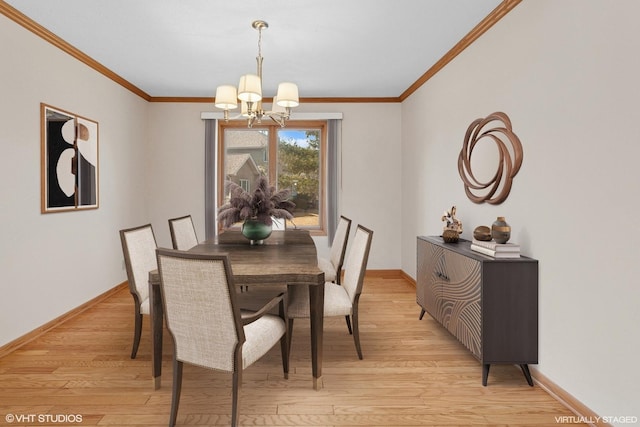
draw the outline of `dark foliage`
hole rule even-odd
[[[288,219],[289,220],[293,219],[293,211],[296,205],[289,200],[290,190],[287,189],[276,191],[275,186],[270,186],[265,175],[261,175],[257,180],[253,192],[247,192],[239,185],[233,182],[226,182],[226,188],[230,194],[230,198],[229,202],[222,206],[218,212],[218,220],[226,229],[236,223],[248,219],[256,219],[270,225],[272,224],[272,217]]]

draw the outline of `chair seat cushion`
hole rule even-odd
[[[257,320],[249,324],[244,326],[244,331],[246,340],[242,348],[243,368],[248,367],[269,351],[279,341],[286,331],[286,325],[282,318],[270,314],[266,314]]]
[[[352,303],[350,298],[344,287],[331,282],[325,282],[324,313],[324,317],[344,315],[351,315]],[[289,288],[288,316],[292,318],[305,318],[310,316],[308,287],[294,285]]]
[[[140,305],[140,313],[143,314],[150,314],[150,302],[148,298],[147,297]]]
[[[325,273],[325,281],[332,282],[336,280],[336,270],[332,263],[328,259],[322,258],[318,258],[318,265],[319,269]]]

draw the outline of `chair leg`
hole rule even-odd
[[[135,359],[139,345],[141,337],[142,329],[143,315],[139,311],[139,309],[136,309],[135,316],[134,338],[132,350],[131,355],[131,359]]]
[[[283,367],[284,378],[288,380],[289,366],[289,346],[290,346],[288,338],[288,333],[285,333],[280,340],[281,348],[282,363]]]
[[[239,395],[241,386],[242,376],[242,366],[238,366],[233,373],[232,390],[232,410],[231,427],[238,427],[239,411]]]
[[[350,317],[349,315],[345,315],[345,318],[348,330],[350,335],[352,335],[352,328],[351,324]]]
[[[284,378],[288,380],[289,366],[289,352],[290,348],[289,335],[289,326],[288,317],[286,311],[286,301],[283,303],[279,304],[279,315],[285,322],[285,332],[280,340],[281,348],[281,353],[283,368]]]
[[[363,358],[360,342],[359,333],[358,309],[358,307],[356,303],[353,308],[353,312],[352,316],[353,318],[353,336],[358,356],[361,361]]]
[[[294,318],[288,318],[288,354],[290,354],[291,350],[292,337],[293,333],[293,328]]]
[[[173,369],[173,375],[172,398],[171,411],[170,416],[169,427],[174,427],[176,422],[179,403],[180,399],[182,379],[183,363],[179,361],[174,358]]]

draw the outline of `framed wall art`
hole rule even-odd
[[[90,209],[97,209],[99,200],[98,123],[94,121],[49,105],[41,104],[41,212],[46,213]]]

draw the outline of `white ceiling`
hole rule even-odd
[[[292,81],[298,84],[301,98],[319,98],[398,97],[418,79],[497,6],[502,0],[184,0],[4,0],[10,5],[152,97],[212,97],[219,84],[236,85],[241,74],[256,73],[256,63],[258,32],[251,27],[252,20],[264,19],[270,27],[263,31],[263,93],[268,97],[273,95],[279,81]]]

